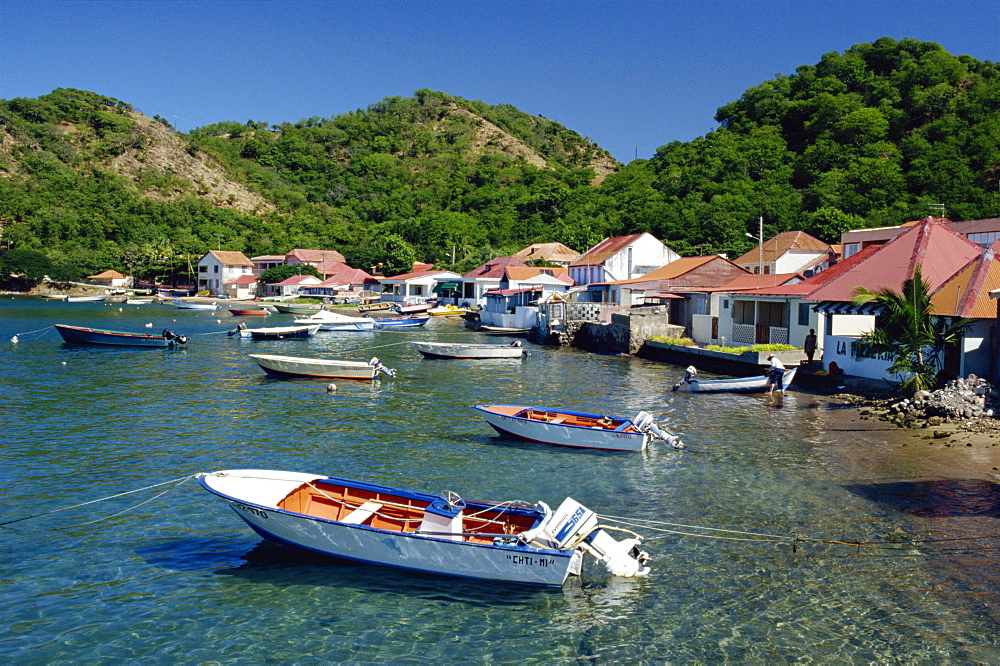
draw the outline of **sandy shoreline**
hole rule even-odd
[[[915,477],[1000,481],[1000,421],[996,421],[998,430],[983,432],[973,432],[964,428],[967,424],[953,421],[927,428],[902,428],[891,422],[880,420],[877,410],[868,405],[854,405],[843,396],[830,396],[828,400],[837,405],[835,418],[845,431],[856,432],[860,440],[858,444],[866,448],[863,456],[879,458],[881,463],[889,468],[909,471]]]

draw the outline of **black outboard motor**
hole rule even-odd
[[[186,344],[188,339],[186,336],[180,335],[169,329],[163,329],[161,334],[164,338],[170,342],[182,345]]]

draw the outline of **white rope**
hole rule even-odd
[[[144,491],[174,483],[175,487],[186,481],[197,477],[197,475],[188,475],[190,476],[181,477],[149,486],[132,490],[93,500],[32,515],[4,522],[0,522],[0,526],[4,526],[15,523],[68,510],[85,506],[110,499],[116,498]]]
[[[15,337],[20,337],[34,334],[35,333],[44,332],[55,327],[51,325],[43,328],[28,332],[24,333],[19,333],[15,334]]]

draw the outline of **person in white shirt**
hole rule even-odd
[[[769,369],[765,372],[768,378],[768,393],[772,394],[776,386],[780,392],[783,392],[782,380],[785,369],[784,364],[773,354],[766,359],[770,361]]]

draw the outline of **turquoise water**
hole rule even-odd
[[[602,514],[686,525],[831,539],[932,539],[998,531],[1000,497],[991,484],[970,480],[925,480],[890,455],[879,425],[850,423],[824,398],[793,390],[785,398],[670,393],[682,368],[631,358],[530,345],[527,359],[477,362],[422,360],[406,339],[487,341],[453,320],[432,320],[424,329],[320,334],[314,339],[257,343],[226,337],[237,318],[158,305],[67,304],[3,296],[0,302],[0,426],[2,522],[216,469],[258,467],[332,474],[434,492],[451,490],[467,497],[559,502],[568,495]],[[8,525],[0,531],[0,659],[18,663],[133,661],[178,662],[367,662],[738,661],[999,661],[996,552],[981,542],[915,545],[896,550],[862,550],[846,546],[709,539],[643,529],[654,572],[643,580],[614,579],[588,561],[583,576],[554,591],[434,577],[326,559],[261,542],[230,509],[189,481],[154,499],[164,487]],[[656,443],[643,455],[574,451],[500,439],[471,409],[472,404],[509,402],[557,406],[622,415],[648,410],[687,442],[679,453]],[[376,354],[399,375],[372,382],[339,381],[337,393],[326,392],[327,382],[271,379],[245,356],[259,352],[366,360]],[[186,350],[65,347],[52,323],[141,331],[169,327],[192,338]],[[291,317],[272,316],[249,327],[280,325]]]

